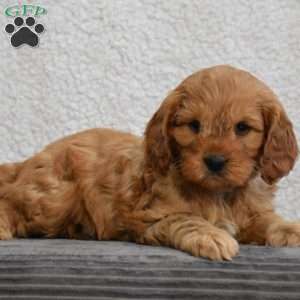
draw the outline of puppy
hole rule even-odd
[[[287,222],[275,213],[272,201],[277,181],[291,170],[295,162],[298,150],[291,123],[274,93],[263,83],[247,72],[228,66],[217,66],[202,70],[188,77],[168,95],[148,124],[143,138],[109,129],[94,129],[75,134],[52,143],[41,152],[20,163],[4,164],[0,166],[0,239],[35,236],[106,240],[123,240],[146,244],[167,246],[214,260],[230,259],[238,253],[238,243],[250,243],[275,246],[300,246],[300,223]]]

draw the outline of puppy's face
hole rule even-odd
[[[146,132],[146,158],[157,172],[166,173],[172,164],[183,180],[195,184],[200,188],[215,191],[226,191],[236,187],[244,186],[252,176],[259,171],[266,182],[271,183],[288,173],[292,167],[297,155],[297,146],[291,124],[276,97],[268,87],[247,72],[227,66],[219,66],[212,68],[206,69],[192,75],[182,82],[165,100],[148,125]]]

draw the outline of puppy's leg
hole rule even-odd
[[[13,225],[14,213],[14,212],[7,202],[7,199],[5,199],[1,198],[1,192],[3,192],[4,187],[0,187],[0,240],[8,240],[13,238],[15,234],[15,229]]]
[[[200,217],[187,214],[175,214],[166,217],[150,226],[145,232],[139,241],[139,242],[152,245],[163,245],[173,247],[189,253],[195,256],[199,256],[206,257],[213,260],[220,260],[224,259],[229,260],[238,253],[238,244],[236,240],[228,234],[225,230],[217,228]]]
[[[99,192],[99,188],[94,188],[90,186],[87,188],[89,192],[85,194],[84,205],[85,203],[85,208],[87,212],[95,230],[94,234],[98,240],[109,240],[117,237],[116,228],[117,227],[114,221],[114,213],[111,198],[103,193]],[[96,183],[94,186],[97,186]]]
[[[300,246],[300,223],[287,222],[273,211],[269,211],[262,214],[262,213],[255,216],[247,227],[242,235],[245,237],[243,242],[252,243],[265,244],[276,247],[290,246],[294,247],[296,246]]]
[[[9,218],[6,212],[6,211],[1,208],[0,209],[0,240],[8,240],[13,238],[13,234],[11,230],[11,226],[9,220]]]
[[[277,224],[272,224],[269,229],[267,233],[266,242],[268,245],[280,247],[280,246],[299,247],[300,247],[300,223],[284,222],[285,223]]]
[[[11,221],[12,213],[13,213],[9,206],[7,202],[6,196],[11,188],[11,184],[15,181],[18,174],[20,168],[22,164],[20,163],[9,163],[0,165],[0,240],[7,240],[13,238],[12,226]]]

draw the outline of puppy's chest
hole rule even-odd
[[[173,190],[167,193],[165,188],[162,193],[160,193],[158,197],[154,197],[155,201],[152,202],[152,208],[156,211],[163,211],[166,216],[166,214],[181,213],[190,213],[197,216],[201,217],[213,225],[227,223],[234,223],[234,220],[232,207],[233,205],[231,200],[228,200],[224,194],[210,194],[200,193],[197,195],[183,195],[179,192]]]
[[[218,195],[214,197],[206,197],[204,196],[197,199],[192,199],[190,206],[191,211],[196,214],[199,215],[208,222],[213,225],[228,232],[233,237],[237,236],[239,229],[233,211],[232,202],[227,200],[223,195]]]
[[[185,199],[189,204],[191,211],[202,217],[210,223],[215,224],[225,219],[229,220],[233,222],[232,209],[231,201],[227,201],[225,195],[204,195],[206,194],[190,199]]]

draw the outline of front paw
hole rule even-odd
[[[266,244],[271,246],[278,247],[299,247],[300,245],[300,223],[287,223],[283,224],[279,224],[271,226],[267,233]]]
[[[214,260],[230,260],[238,253],[239,249],[238,242],[225,231],[217,229],[206,233],[194,235],[193,236],[187,235],[184,239],[182,245],[182,250],[189,252],[195,256],[205,257]]]

